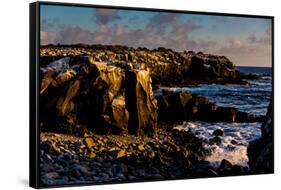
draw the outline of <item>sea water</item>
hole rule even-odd
[[[205,96],[209,99],[209,102],[215,103],[220,106],[231,107],[235,107],[242,111],[257,115],[264,115],[266,114],[272,92],[272,79],[271,68],[255,67],[239,67],[239,71],[246,73],[252,73],[260,75],[262,79],[252,80],[247,80],[251,85],[225,84],[227,85],[213,84],[204,84],[197,87],[175,88],[170,88],[168,89],[177,92],[186,91]],[[197,136],[205,139],[209,139],[214,137],[212,134],[214,130],[219,129],[224,130],[224,135],[222,138],[222,143],[218,145],[205,145],[206,149],[210,150],[211,154],[206,158],[214,167],[218,167],[222,159],[226,159],[232,163],[244,166],[247,166],[248,159],[247,154],[247,146],[249,142],[261,136],[261,130],[260,132],[261,123],[240,123],[208,122],[197,121],[195,122],[183,122],[183,124],[177,127],[186,128],[184,129],[190,128]]]

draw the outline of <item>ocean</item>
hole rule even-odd
[[[235,107],[242,111],[258,115],[264,115],[266,114],[272,92],[272,77],[271,68],[261,67],[238,67],[241,72],[246,73],[254,73],[260,75],[262,79],[254,80],[247,80],[251,85],[246,85],[228,84],[224,85],[212,84],[204,84],[197,87],[179,88],[168,88],[171,90],[179,92],[180,91],[187,91],[208,97],[209,101],[215,103],[220,106]],[[206,158],[214,167],[218,167],[222,159],[226,159],[232,163],[244,166],[247,166],[248,159],[247,154],[247,146],[249,142],[261,136],[261,130],[260,132],[261,123],[228,123],[204,122],[199,121],[195,122],[185,122],[181,125],[176,127],[189,128],[198,136],[205,139],[209,139],[213,137],[212,132],[217,129],[222,129],[224,132],[224,137],[222,137],[222,144],[218,145],[206,145],[206,149],[210,150],[211,154]],[[233,145],[233,140],[237,142],[237,145]]]

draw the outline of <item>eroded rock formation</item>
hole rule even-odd
[[[102,46],[96,45],[90,46],[72,45],[72,47],[65,46],[57,47],[47,46],[41,48],[40,64],[44,65],[47,64],[54,60],[64,57],[71,57],[79,55],[90,55],[95,61],[102,62],[109,62],[118,65],[124,65],[129,66],[135,69],[149,69],[150,71],[153,84],[166,85],[190,85],[195,82],[204,83],[210,83],[214,82],[219,83],[245,83],[241,79],[242,76],[236,67],[229,59],[224,56],[219,56],[207,54],[200,52],[196,53],[192,51],[176,52],[170,49],[160,48],[152,50],[144,48],[136,48],[138,49],[120,46]]]
[[[262,122],[265,118],[262,116],[255,116],[251,114],[244,112],[239,111],[239,109],[231,107],[220,107],[213,103],[210,103],[206,97],[195,94],[188,92],[181,92],[163,91],[162,95],[156,96],[158,103],[159,110],[158,108],[159,119],[162,121],[194,120],[198,120],[212,122]]]
[[[62,58],[51,63],[47,66],[41,68],[40,111],[42,113],[41,124],[43,129],[49,129],[55,131],[66,131],[72,133],[83,132],[87,128],[95,130],[102,133],[115,132],[119,133],[122,132],[136,134],[152,134],[157,121],[157,102],[154,98],[151,83],[150,72],[145,70],[134,70],[125,65],[120,66],[104,62],[96,62],[94,57],[86,56],[78,56],[74,57],[68,57]]]

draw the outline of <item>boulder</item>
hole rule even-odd
[[[183,92],[185,93],[171,93],[165,94],[162,96],[158,96],[156,97],[158,104],[159,109],[158,110],[159,115],[159,119],[164,121],[175,120],[183,120],[188,117],[192,114],[189,114],[189,110],[186,109],[187,107],[190,103],[192,99],[192,95],[188,92]]]
[[[224,136],[224,134],[223,130],[219,129],[217,129],[213,131],[215,132],[211,133],[215,136]]]

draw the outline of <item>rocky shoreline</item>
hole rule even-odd
[[[40,131],[40,182],[43,186],[69,184],[136,181],[188,178],[239,175],[244,175],[251,173],[251,168],[235,165],[226,160],[221,161],[220,167],[213,168],[205,158],[210,152],[203,147],[207,144],[220,144],[223,131],[217,130],[213,132],[213,137],[209,139],[200,139],[189,130],[183,130],[176,128],[177,124],[186,121],[227,122],[265,122],[265,116],[256,116],[232,107],[222,107],[209,102],[208,98],[187,92],[175,92],[162,90],[160,95],[155,95],[154,91],[163,85],[192,86],[203,83],[230,84],[249,84],[242,79],[254,78],[258,76],[242,74],[230,60],[225,57],[193,52],[175,52],[169,49],[159,48],[152,51],[142,47],[137,49],[121,46],[106,46],[98,45],[90,46],[81,44],[69,46],[45,46],[40,48]]]
[[[170,49],[160,47],[160,48],[151,50],[144,48],[133,48],[124,46],[94,45],[76,44],[78,45],[42,46],[40,49],[40,65],[45,66],[55,60],[65,57],[70,57],[74,58],[78,56],[91,56],[95,62],[102,62],[113,63],[116,65],[130,67],[134,69],[149,70],[153,81],[153,85],[172,86],[176,85],[181,86],[191,86],[199,84],[197,83],[238,84],[248,84],[243,79],[259,78],[257,75],[240,73],[236,66],[225,56],[220,56],[191,51],[176,52]]]
[[[40,154],[40,171],[41,177],[40,182],[42,186],[69,184],[87,183],[121,182],[132,181],[155,180],[188,178],[205,177],[211,177],[235,175],[244,175],[248,174],[248,167],[233,165],[228,160],[222,160],[220,167],[216,168],[212,167],[209,162],[204,160],[204,157],[209,154],[203,147],[203,143],[213,143],[212,139],[205,141],[199,139],[189,131],[181,131],[174,129],[169,131],[166,129],[157,132],[157,135],[150,137],[138,137],[129,134],[125,135],[107,135],[85,134],[84,138],[55,133],[49,133],[45,132],[41,133]],[[213,134],[217,138],[219,134]]]

